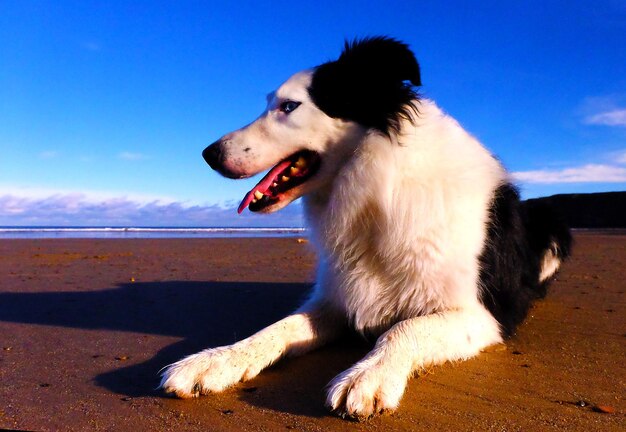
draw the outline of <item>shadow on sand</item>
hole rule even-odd
[[[311,285],[299,283],[201,282],[168,282],[122,284],[118,287],[100,291],[86,292],[0,293],[0,321],[77,328],[122,331],[167,336],[179,336],[185,339],[162,349],[151,359],[142,363],[121,367],[94,377],[95,383],[116,393],[132,397],[146,396],[159,397],[164,395],[156,389],[159,381],[157,372],[163,367],[187,355],[205,348],[230,344],[248,336],[283,317],[298,307],[310,290]],[[268,371],[276,378],[264,384],[270,391],[241,391],[240,398],[252,404],[279,411],[320,417],[326,413],[321,404],[323,397],[322,389],[332,377],[355,361],[365,353],[367,344],[355,337],[349,337],[321,350],[297,359],[284,359]],[[295,376],[299,381],[299,389],[308,388],[307,395],[299,395],[291,383]],[[312,397],[318,402],[311,404],[302,401]]]

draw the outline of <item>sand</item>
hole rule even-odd
[[[256,378],[222,393],[191,400],[169,399],[156,390],[159,368],[202,348],[232,343],[291,312],[307,294],[314,277],[315,258],[307,244],[291,239],[46,240],[0,240],[0,428],[45,431],[115,430],[256,431],[270,430],[337,431],[383,430],[500,431],[626,431],[626,236],[597,233],[577,233],[574,257],[564,267],[546,299],[538,304],[513,339],[466,362],[433,367],[431,372],[410,381],[399,411],[361,423],[338,419],[325,411],[323,387],[334,376],[364,355],[371,344],[351,337],[303,357],[283,360]]]

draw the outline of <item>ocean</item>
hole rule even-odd
[[[146,238],[223,238],[246,237],[292,237],[306,235],[306,229],[295,227],[277,228],[250,228],[216,227],[0,227],[0,239],[34,239],[57,238],[61,239],[76,238],[121,239]]]

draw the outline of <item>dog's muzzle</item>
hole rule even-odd
[[[224,151],[224,141],[221,139],[208,146],[202,153],[204,159],[210,167],[225,177],[232,179],[240,179],[248,176],[230,170],[225,163],[227,156],[226,151]]]

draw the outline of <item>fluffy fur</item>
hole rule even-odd
[[[318,279],[310,299],[294,314],[233,345],[204,350],[165,368],[160,387],[183,398],[222,390],[240,381],[250,379],[283,356],[301,354],[333,340],[350,327],[378,338],[371,353],[331,381],[327,390],[327,406],[339,414],[361,419],[398,406],[410,375],[430,365],[472,357],[486,346],[503,341],[524,318],[533,300],[545,294],[545,284],[569,252],[570,233],[549,210],[522,203],[504,168],[479,142],[429,100],[418,96],[415,87],[421,83],[419,65],[406,45],[390,38],[371,38],[347,44],[338,60],[295,74],[268,97],[268,109],[253,123],[223,137],[204,151],[206,161],[226,177],[246,177],[276,166],[249,194],[240,207],[262,212],[276,211],[302,195],[313,242],[319,257]],[[283,166],[305,166],[297,181],[285,180],[290,174]]]

